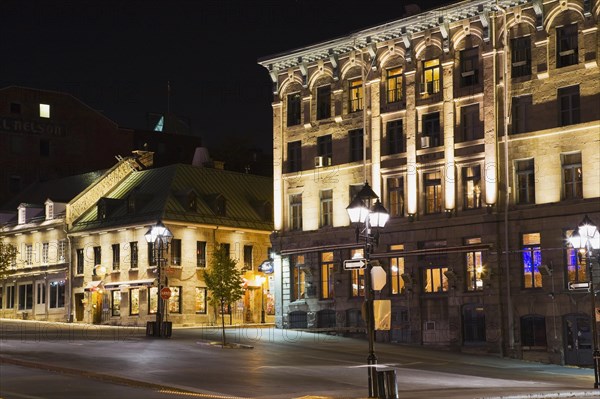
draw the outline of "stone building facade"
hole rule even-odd
[[[273,279],[269,269],[261,266],[270,263],[270,234],[272,230],[272,182],[270,178],[181,164],[153,168],[153,153],[146,151],[135,151],[133,155],[120,159],[110,170],[52,181],[26,193],[31,202],[22,202],[15,212],[0,212],[0,241],[16,246],[19,252],[8,274],[0,278],[0,317],[38,320],[145,326],[147,322],[155,320],[159,298],[159,285],[171,287],[172,297],[165,301],[165,319],[176,325],[209,325],[225,317],[227,323],[257,323],[272,322],[274,313]],[[235,259],[245,281],[245,296],[223,316],[210,304],[210,293],[203,279],[203,271],[208,268],[216,245],[228,246],[230,258]],[[146,231],[161,220],[173,234],[172,243],[159,254],[144,238]],[[58,193],[67,200],[63,203],[51,200]],[[41,206],[39,198],[49,198]]]
[[[274,220],[273,248],[275,252],[276,322],[282,328],[356,329],[364,325],[359,313],[364,299],[364,276],[362,270],[344,270],[343,261],[361,253],[345,209],[367,180],[392,215],[371,258],[378,259],[387,271],[387,284],[375,297],[392,300],[392,328],[377,333],[378,340],[449,347],[464,351],[494,353],[547,362],[573,364],[591,364],[591,296],[569,284],[588,278],[588,271],[564,239],[586,214],[599,226],[600,220],[600,86],[598,65],[600,4],[596,1],[535,1],[489,3],[482,1],[456,3],[259,61],[268,71],[273,82]]]

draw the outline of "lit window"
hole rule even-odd
[[[365,292],[365,269],[355,269],[351,271],[352,275],[352,280],[351,278],[352,286],[352,296],[355,297],[364,296]],[[357,259],[364,258],[364,253],[363,249],[352,249],[350,255],[350,259]]]
[[[130,306],[130,315],[139,315],[140,313],[140,305],[139,301],[140,297],[140,289],[138,288],[134,288],[129,290],[130,298],[129,304]]]
[[[302,194],[295,194],[290,196],[290,216],[289,214],[290,222],[290,230],[302,230]]]
[[[433,59],[435,60],[423,61],[423,67],[422,84],[423,82],[422,93],[425,94],[434,94],[440,92],[440,66],[439,59]]]
[[[425,190],[425,213],[428,214],[440,213],[442,209],[442,192],[441,173],[439,171],[435,172],[424,173],[423,177]]]
[[[466,253],[466,257],[467,281],[466,280],[467,287],[467,291],[478,291],[483,290],[483,277],[484,271],[483,267],[482,252],[480,251],[470,251]],[[482,243],[480,238],[471,238],[466,240],[465,244],[470,245]]]
[[[120,316],[121,293],[121,291],[117,290],[113,290],[112,292],[111,290],[111,312],[112,316]]]
[[[565,240],[565,245],[567,269],[568,282],[573,283],[588,282],[589,280],[586,264],[585,256],[582,256],[581,252],[577,249],[573,248],[569,240]],[[566,233],[567,238],[571,237],[573,233],[573,230],[568,230]]]
[[[44,104],[40,103],[39,106],[39,116],[42,118],[50,118],[50,105],[48,104]]]
[[[522,235],[522,253],[523,275],[523,284],[524,288],[542,288],[542,276],[539,270],[542,260],[540,242],[540,233],[530,233]]]
[[[423,269],[424,275],[424,292],[429,293],[448,292],[448,280],[445,273],[448,270],[447,267],[437,267],[427,267]]]
[[[350,113],[359,111],[363,109],[363,91],[362,80],[358,79],[359,80],[349,81],[349,111]]]
[[[320,218],[321,216],[320,225],[321,227],[328,226],[332,226],[333,222],[332,217],[333,219],[333,198],[332,189],[326,190],[320,190]]]
[[[290,260],[290,266],[293,270],[293,279],[290,283],[292,288],[291,289],[291,296],[293,301],[305,298],[306,294],[306,279],[304,255],[294,255]]]
[[[207,288],[203,287],[196,287],[195,290],[196,290],[195,301],[195,313],[200,314],[206,314],[207,312]]]
[[[405,283],[402,276],[405,272],[404,263],[404,257],[394,257],[390,259],[390,280],[391,284],[390,288],[391,294],[395,295],[404,293],[405,289]],[[404,250],[404,245],[400,244],[390,245],[390,251],[400,251]]]
[[[462,172],[463,193],[464,203],[463,209],[473,209],[481,207],[481,186],[480,182],[481,180],[480,165],[463,167]]]
[[[392,103],[400,101],[402,98],[402,68],[393,68],[386,71],[387,75],[386,83],[387,95],[387,102]]]
[[[170,286],[171,292],[171,296],[168,302],[168,309],[169,313],[182,313],[182,308],[181,304],[182,296],[181,297],[182,290],[182,286]]]
[[[517,202],[520,204],[531,204],[535,203],[535,185],[534,162],[533,158],[528,160],[522,160],[516,161],[517,187]]]
[[[334,296],[334,259],[333,252],[325,252],[321,254],[321,298],[326,299],[332,299]]]

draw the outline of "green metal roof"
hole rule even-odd
[[[273,187],[271,178],[216,169],[177,164],[164,167],[131,173],[106,196],[107,209],[106,218],[98,221],[98,207],[94,206],[84,213],[72,226],[71,232],[108,228],[139,223],[148,223],[158,220],[196,224],[208,224],[243,229],[252,229],[269,231],[273,230],[272,210],[268,209],[268,221],[259,208],[262,203],[272,209]],[[213,202],[220,195],[225,201],[226,210],[224,216],[220,216],[214,209]],[[188,196],[195,197],[196,209],[191,211],[188,207]],[[130,211],[128,205],[129,197],[135,201],[135,211]]]

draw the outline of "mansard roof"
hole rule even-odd
[[[189,224],[201,224],[246,229],[271,231],[273,227],[273,220],[265,220],[254,205],[256,201],[271,201],[273,193],[272,179],[260,176],[181,164],[177,164],[164,167],[134,172],[127,176],[112,190],[103,197],[122,201],[103,218],[99,220],[97,207],[92,206],[79,218],[74,223],[70,231],[76,232],[153,223],[160,219],[166,222],[179,222]],[[222,196],[227,204],[225,216],[217,215],[210,203],[204,200],[216,194]],[[197,194],[195,210],[190,210],[180,198],[182,192],[192,192]],[[135,205],[128,204],[127,198],[134,198]]]

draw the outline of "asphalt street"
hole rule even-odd
[[[0,397],[5,398],[99,398],[114,397],[151,399],[185,396],[223,398],[300,398],[304,397],[363,398],[367,396],[366,340],[292,330],[281,330],[268,326],[227,328],[227,341],[236,345],[224,348],[216,344],[220,339],[221,330],[213,328],[175,328],[171,338],[145,337],[145,328],[113,327],[27,321],[0,320]],[[375,348],[380,369],[395,370],[400,398],[559,398],[600,397],[593,389],[593,373],[591,369],[541,364],[491,356],[479,356],[405,345],[376,343]]]

